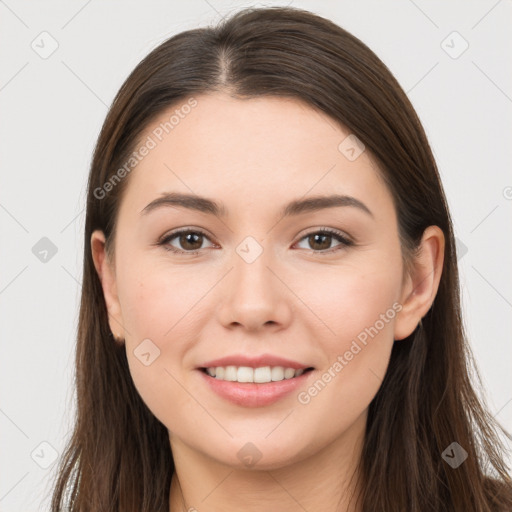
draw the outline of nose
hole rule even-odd
[[[220,303],[218,311],[219,319],[223,326],[231,328],[238,326],[248,331],[258,331],[262,329],[281,330],[289,324],[292,314],[291,302],[293,295],[286,286],[270,250],[265,249],[254,261],[250,262],[235,254],[231,261],[233,268],[223,280],[220,292]]]

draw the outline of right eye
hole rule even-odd
[[[206,234],[199,230],[186,229],[182,229],[169,234],[165,237],[157,244],[163,246],[163,248],[169,251],[180,254],[197,254],[200,252],[202,244],[205,239],[209,240]],[[182,247],[182,249],[175,247],[171,243],[175,238]]]

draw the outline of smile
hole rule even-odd
[[[306,386],[306,382],[313,374],[313,368],[297,369],[278,367],[264,367],[258,368],[230,366],[226,367],[220,367],[200,368],[198,373],[210,390],[220,397],[238,406],[253,408],[258,407],[268,406]],[[272,378],[272,373],[277,378],[283,375],[282,379],[273,381],[267,379]],[[237,380],[226,380],[226,372],[230,378],[236,375]],[[208,369],[212,374],[214,369],[216,375],[212,376],[208,373]],[[264,382],[256,382],[255,379],[264,379]],[[239,377],[246,380],[242,382],[238,381]],[[290,374],[293,369],[293,375]]]
[[[267,383],[280,381],[297,377],[308,371],[312,370],[312,368],[301,369],[287,368],[280,366],[267,366],[255,368],[244,366],[219,366],[201,369],[210,376],[219,380],[243,383]]]

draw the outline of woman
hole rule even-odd
[[[497,432],[500,427],[477,397],[469,378],[470,355],[463,331],[454,240],[448,207],[428,141],[410,102],[385,65],[359,40],[325,18],[292,7],[242,10],[216,27],[185,31],[162,43],[139,64],[120,89],[99,136],[89,176],[83,282],[76,364],[78,406],[75,430],[62,461],[51,510],[95,511],[276,510],[388,511],[512,511],[512,485]]]

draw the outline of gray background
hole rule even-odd
[[[0,254],[1,351],[0,356],[0,512],[47,510],[55,454],[61,455],[73,412],[73,357],[81,283],[85,188],[93,146],[111,100],[130,71],[155,46],[177,32],[215,22],[224,15],[247,5],[287,5],[283,2],[256,3],[218,0],[180,2],[87,1],[35,2],[0,0],[1,33],[0,98],[2,113],[0,132],[1,167],[0,214],[2,247]],[[492,411],[505,427],[512,431],[512,343],[511,235],[512,187],[510,142],[512,138],[511,14],[511,0],[461,1],[294,1],[290,3],[328,17],[363,40],[387,64],[407,92],[426,129],[443,178],[462,255],[460,261],[465,321]],[[42,238],[47,237],[58,251],[41,262]],[[59,47],[47,57],[54,44]]]

